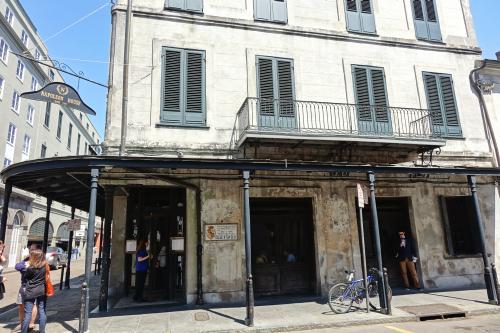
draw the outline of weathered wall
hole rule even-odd
[[[127,197],[123,195],[114,197],[113,208],[112,239],[110,274],[110,295],[115,296],[123,295],[123,289],[125,278],[124,262],[125,258],[126,217],[127,211]]]

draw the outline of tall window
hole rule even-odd
[[[448,254],[453,256],[462,255],[473,255],[481,253],[480,239],[475,215],[471,197],[469,196],[456,196],[454,197],[440,197],[444,226],[447,250]]]
[[[41,56],[41,55],[38,49],[35,49],[35,58],[36,60],[40,60]]]
[[[63,112],[61,111],[59,111],[58,120],[58,122],[56,134],[57,138],[61,138],[62,125],[63,119]]]
[[[45,158],[46,156],[47,150],[47,146],[44,144],[42,144],[41,147],[41,151],[40,156],[41,158]]]
[[[384,133],[389,134],[392,130],[390,115],[387,108],[388,104],[384,68],[353,65],[352,67],[356,105],[358,116],[358,122],[359,130],[364,133],[375,133],[380,134]]]
[[[7,63],[8,59],[9,49],[9,47],[5,40],[0,38],[0,59],[5,63]]]
[[[31,125],[33,125],[34,117],[35,110],[33,106],[30,104],[29,106],[28,104],[27,115],[26,121]]]
[[[16,76],[22,81],[24,78],[24,73],[25,67],[24,63],[20,60],[18,60],[16,71]]]
[[[12,164],[12,160],[8,158],[4,158],[3,167],[5,168],[11,165]]]
[[[20,105],[20,96],[18,92],[14,90],[11,103],[11,109],[17,113],[19,113]]]
[[[421,39],[435,41],[441,41],[442,39],[435,2],[435,0],[412,0],[413,14],[416,33],[416,38]]]
[[[0,100],[3,99],[3,94],[4,90],[5,82],[4,78],[0,76]]]
[[[27,135],[24,136],[23,147],[23,154],[29,155],[30,148],[31,142],[31,138]]]
[[[161,121],[167,124],[185,126],[201,126],[205,125],[205,51],[199,51],[168,48],[163,48],[162,106],[161,111]]]
[[[17,129],[15,125],[11,123],[9,123],[8,131],[7,136],[7,143],[8,143],[14,146],[16,137]]]
[[[82,134],[78,133],[77,138],[77,142],[76,155],[79,155],[80,153],[80,149],[81,135]]]
[[[446,136],[462,136],[459,120],[453,85],[453,81],[451,75],[434,73],[430,73],[424,72],[423,75],[427,99],[428,107],[430,109],[434,131]]]
[[[69,150],[71,148],[72,134],[73,126],[71,123],[69,124],[68,133],[67,146]]]
[[[34,91],[38,89],[38,83],[37,79],[33,76],[31,82],[31,91]]]
[[[345,0],[346,14],[347,27],[348,31],[358,32],[363,33],[368,33],[372,34],[376,32],[375,22],[372,4],[370,0]]]
[[[52,83],[55,79],[55,75],[54,71],[49,69],[49,78],[51,82],[52,80]]]
[[[80,112],[79,116],[80,122],[83,122],[83,114]]]
[[[203,11],[203,0],[166,0],[165,4],[167,8],[171,9],[188,11],[202,13]]]
[[[254,16],[255,20],[272,21],[272,22],[287,23],[287,0],[254,0]]]
[[[83,155],[87,155],[88,153],[88,144],[86,141],[84,146],[84,148],[85,146]]]
[[[25,30],[22,30],[21,36],[21,40],[23,44],[27,47],[28,45],[28,35]]]
[[[13,21],[14,15],[11,9],[9,8],[11,7],[6,7],[5,18],[8,23],[12,26],[13,25]]]
[[[44,119],[44,126],[48,128],[49,128],[50,122],[50,114],[51,104],[52,103],[48,102],[46,103],[46,107]]]

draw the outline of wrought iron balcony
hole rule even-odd
[[[298,140],[302,142],[309,140],[316,142],[340,141],[407,144],[408,145],[437,147],[445,145],[441,132],[433,123],[430,110],[423,109],[347,104],[291,100],[267,100],[249,97],[244,102],[238,112],[233,133],[233,143],[236,149],[249,139],[281,140]]]

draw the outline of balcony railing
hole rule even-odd
[[[331,139],[348,137],[370,139],[402,139],[408,141],[442,141],[438,126],[434,126],[430,110],[409,108],[332,103],[291,100],[269,100],[247,97],[237,114],[233,136],[233,143],[240,145],[245,138],[250,136],[257,137],[261,136],[283,138],[294,138],[292,137]]]

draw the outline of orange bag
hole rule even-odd
[[[46,296],[48,297],[52,297],[54,294],[54,288],[50,278],[50,268],[48,264],[46,264],[46,273],[45,277],[46,287]]]

